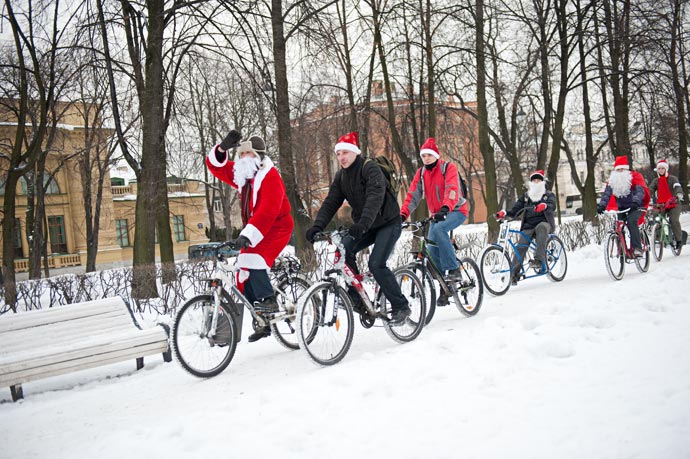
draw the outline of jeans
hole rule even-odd
[[[536,241],[535,260],[546,262],[546,244],[548,235],[550,231],[550,226],[548,222],[541,222],[534,228],[520,230],[525,235],[520,237],[518,244],[521,245],[517,249],[520,259],[524,261],[525,255],[529,247],[528,245],[528,241],[524,236],[531,238],[535,237]],[[514,256],[512,261],[513,267],[513,275],[515,276],[520,273],[521,264],[518,258]]]
[[[250,269],[249,277],[245,283],[244,290],[244,295],[248,301],[252,304],[263,299],[274,295],[274,290],[269,278],[268,271],[264,269]]]
[[[454,211],[449,213],[444,221],[436,222],[431,223],[428,235],[429,240],[437,244],[436,246],[428,245],[429,252],[434,263],[442,272],[445,271],[457,269],[459,265],[449,236],[450,231],[460,226],[465,221],[466,217],[461,211]]]
[[[355,239],[349,236],[345,238],[344,245],[346,252],[346,263],[356,273],[360,274],[356,262],[356,254],[365,248],[374,245],[369,258],[368,267],[383,293],[391,305],[392,310],[398,310],[407,306],[408,302],[402,293],[393,273],[386,265],[387,261],[395,246],[401,234],[401,224],[397,221],[388,225],[366,232],[361,239]]]

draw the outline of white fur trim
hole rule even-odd
[[[248,269],[240,269],[237,274],[237,282],[241,284],[242,283],[247,282],[245,281],[249,278],[249,274],[250,274]]]
[[[236,263],[238,267],[248,269],[270,269],[263,257],[257,253],[240,253],[237,258],[237,262]]]
[[[258,192],[261,186],[263,180],[267,174],[274,165],[271,159],[267,156],[265,156],[262,162],[259,170],[256,175],[254,179],[253,196],[253,201],[256,205],[257,200]]]
[[[420,152],[420,156],[423,154],[430,154],[436,158],[437,159],[441,158],[440,157],[439,153],[431,149],[422,149]]]
[[[345,142],[340,142],[342,143],[337,143],[334,148],[334,152],[338,151],[339,150],[345,150],[353,152],[357,154],[361,154],[361,150],[358,147],[353,144]]]
[[[248,224],[239,234],[248,238],[252,246],[256,247],[260,241],[265,237],[253,224]]]
[[[215,155],[216,149],[220,144],[216,144],[210,151],[207,155],[208,159],[211,164],[217,167],[223,167],[228,161],[228,155],[226,150],[226,156],[225,161],[221,162],[217,161],[216,154]]]

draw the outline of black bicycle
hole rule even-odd
[[[437,294],[435,280],[438,284],[441,292],[446,298],[452,298],[459,311],[469,317],[476,315],[480,310],[483,298],[483,284],[479,267],[474,260],[468,257],[457,257],[459,268],[460,278],[447,279],[433,261],[427,246],[436,246],[436,243],[428,239],[427,229],[433,218],[427,218],[418,222],[406,222],[402,224],[403,228],[412,228],[415,237],[420,239],[420,247],[418,251],[411,251],[416,260],[404,266],[417,275],[422,284],[427,302],[427,313],[425,324],[429,324],[433,317],[437,306],[444,306],[449,303],[439,304]],[[457,256],[461,248],[453,240],[452,243]]]

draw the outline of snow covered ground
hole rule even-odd
[[[212,457],[347,458],[351,457],[440,458],[623,458],[688,458],[690,433],[690,245],[679,258],[668,253],[644,275],[628,264],[623,281],[613,282],[606,273],[601,247],[591,246],[570,253],[567,279],[557,284],[542,278],[526,280],[502,297],[487,296],[477,317],[465,319],[453,306],[442,308],[416,341],[403,345],[395,344],[381,328],[355,330],[353,346],[343,362],[333,367],[318,368],[300,351],[287,351],[270,338],[254,343],[241,342],[230,368],[216,378],[201,381],[185,373],[177,363],[164,364],[160,358],[147,359],[146,369],[135,372],[134,361],[25,384],[23,401],[11,403],[8,389],[0,388],[0,458],[198,458],[207,453]],[[690,219],[684,214],[683,225],[688,231]],[[250,324],[245,320],[245,338]]]

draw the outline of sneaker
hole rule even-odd
[[[636,258],[640,258],[644,257],[644,251],[640,248],[635,248],[634,251],[634,255]]]
[[[536,271],[540,271],[542,267],[542,260],[532,259],[529,264],[530,264],[530,268],[534,269]]]
[[[256,329],[254,333],[248,337],[248,342],[254,342],[266,337],[270,336],[271,333],[270,326],[264,326],[266,327],[261,327]]]
[[[519,278],[519,274],[517,275],[511,275],[511,284],[512,286],[516,286],[518,283]]]
[[[449,298],[447,294],[443,291],[442,291],[438,297],[436,305],[440,307],[449,305]]]
[[[389,324],[394,325],[402,324],[411,314],[411,310],[408,305],[403,307],[396,309],[392,311],[390,321],[389,319]]]
[[[455,269],[449,270],[445,278],[449,281],[453,281],[460,280],[462,276],[459,267]]]
[[[279,312],[279,307],[276,300],[276,298],[273,294],[273,296],[267,297],[260,301],[254,302],[254,309],[257,314],[273,314]]]

